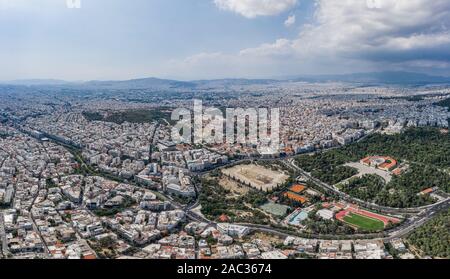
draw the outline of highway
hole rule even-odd
[[[231,161],[226,164],[221,165],[216,167],[216,168],[201,172],[197,172],[194,174],[201,176],[206,174],[214,170],[225,168],[230,166],[239,164],[248,161],[278,161],[283,163],[289,168],[294,170],[310,180],[327,192],[332,193],[336,195],[346,201],[353,203],[358,204],[369,209],[376,210],[388,214],[416,214],[424,209],[431,208],[435,205],[429,205],[416,208],[395,208],[383,206],[367,202],[360,200],[340,191],[340,190],[333,186],[325,183],[311,176],[310,174],[303,170],[295,164],[294,156],[288,156],[290,157],[279,158],[281,159],[266,158],[250,158],[240,159],[235,161]]]
[[[388,214],[406,214],[410,215],[414,214],[414,216],[406,220],[405,222],[389,231],[376,234],[359,234],[343,236],[329,235],[308,234],[309,238],[320,239],[380,239],[386,242],[396,238],[400,238],[409,234],[410,232],[424,224],[439,212],[446,210],[450,207],[450,198],[431,205],[415,208],[394,208],[382,206],[366,202],[352,197],[340,191],[336,188],[321,181],[316,179],[300,168],[295,165],[295,161],[288,157],[287,160],[278,160],[285,163],[289,167],[293,168],[298,172],[312,181],[324,190],[332,193],[349,202],[358,204],[366,208],[376,210]],[[284,230],[262,225],[250,224],[240,224],[248,227],[254,231],[264,232],[274,234],[281,237],[294,236],[299,236],[294,233],[288,232]],[[198,206],[199,203],[198,198],[194,204],[185,208],[186,213],[189,218],[195,221],[208,223],[216,226],[216,223],[192,211],[192,209]],[[231,164],[236,164],[236,161]]]
[[[417,215],[407,220],[402,224],[388,231],[382,233],[370,234],[337,235],[326,235],[303,233],[298,234],[284,230],[263,225],[251,224],[246,223],[238,224],[250,228],[252,231],[270,233],[284,238],[289,236],[307,238],[321,240],[325,239],[346,240],[361,240],[370,239],[383,240],[384,242],[388,242],[394,239],[404,237],[414,230],[422,226],[433,217],[440,212],[450,208],[450,200],[446,200],[437,204],[436,204],[431,208],[425,209]],[[190,219],[199,222],[204,222],[214,226],[218,224],[189,210],[185,212]]]
[[[292,167],[302,175],[310,180],[327,192],[331,192],[344,200],[349,202],[358,204],[366,208],[376,210],[384,213],[391,214],[413,214],[418,213],[423,210],[429,208],[431,208],[435,205],[431,205],[415,208],[395,208],[383,206],[363,201],[359,199],[352,197],[349,195],[340,191],[340,190],[333,186],[325,183],[315,178],[305,171],[296,165],[293,159],[288,160],[290,166]]]
[[[326,235],[308,234],[309,238],[318,239],[381,239],[385,241],[405,236],[413,230],[423,225],[437,213],[450,207],[450,197],[432,205],[416,208],[406,208],[408,209],[394,208],[381,206],[356,199],[340,191],[336,188],[321,181],[315,178],[297,166],[292,156],[281,159],[248,158],[230,162],[227,164],[219,166],[206,172],[196,173],[198,175],[203,175],[211,171],[250,160],[257,161],[279,161],[283,163],[288,167],[311,180],[318,186],[327,192],[331,192],[346,201],[358,204],[366,208],[375,210],[389,214],[417,214],[400,225],[389,231],[377,234],[360,234],[343,236],[331,235]],[[157,191],[158,196],[170,201],[173,207],[177,209],[182,209],[186,212],[186,216],[190,219],[195,221],[207,223],[213,226],[218,224],[194,212],[193,209],[199,205],[198,194],[196,201],[191,205],[183,206],[176,202],[172,198]],[[270,233],[283,237],[292,236],[299,236],[297,235],[280,229],[254,224],[242,224],[255,231]],[[56,138],[48,137],[54,142],[67,147],[67,144],[61,142]],[[130,183],[140,188],[139,183]],[[1,232],[1,224],[0,226],[0,234]]]
[[[357,239],[361,240],[366,239],[380,239],[386,242],[396,238],[400,238],[405,236],[415,229],[423,225],[438,213],[450,208],[450,199],[448,199],[435,204],[431,207],[424,209],[419,213],[398,226],[388,231],[382,233],[368,234],[340,235],[324,235],[304,233],[301,232],[298,234],[285,230],[263,225],[251,224],[246,223],[244,224],[238,224],[249,228],[253,231],[270,233],[282,237],[286,237],[290,236],[317,239],[334,239],[338,240],[347,239],[352,240]],[[194,221],[207,223],[214,226],[218,224],[192,211],[193,207],[189,207],[185,210],[188,218]]]
[[[356,203],[368,209],[374,209],[384,213],[393,214],[418,214],[408,219],[399,226],[387,232],[388,236],[382,239],[388,241],[392,239],[402,237],[408,234],[413,230],[423,225],[437,213],[446,210],[450,207],[450,197],[444,200],[431,205],[415,208],[394,208],[382,206],[360,200],[352,197],[347,194],[340,191],[336,188],[321,181],[313,177],[308,173],[303,170],[296,165],[294,159],[287,160],[293,168],[306,177],[325,190],[332,193],[349,202]]]
[[[439,213],[449,209],[450,207],[450,198],[443,201],[435,204],[432,207],[425,209],[420,213],[413,217],[409,219],[399,226],[391,230],[386,232],[389,235],[383,240],[388,241],[397,238],[403,237],[407,235],[414,230],[423,225],[428,221]]]
[[[389,231],[375,234],[357,234],[344,236],[330,235],[307,234],[308,238],[319,239],[380,239],[387,242],[393,239],[405,236],[415,229],[423,225],[436,214],[450,207],[450,198],[432,205],[416,208],[409,208],[405,209],[380,206],[375,204],[365,202],[354,198],[340,191],[336,188],[310,176],[309,174],[295,165],[295,161],[291,158],[286,158],[276,160],[284,163],[309,179],[328,192],[332,192],[348,202],[355,203],[369,209],[373,209],[388,214],[415,214],[412,218],[406,220],[405,222]],[[268,226],[253,224],[239,224],[250,228],[253,231],[269,233],[283,237],[293,236],[295,237],[303,234],[297,234],[284,230]],[[199,201],[197,196],[196,202],[191,205],[185,207],[184,209],[188,218],[194,221],[207,223],[214,226],[218,224],[194,212],[193,209],[199,205]],[[228,166],[251,160],[256,161],[272,161],[275,159],[244,159],[232,162],[217,168],[222,168]],[[211,171],[203,172],[197,175],[203,175]],[[178,204],[177,208],[181,207]]]

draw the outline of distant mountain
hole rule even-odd
[[[96,89],[113,89],[117,90],[142,89],[167,90],[174,89],[192,89],[199,88],[203,89],[236,86],[243,86],[255,84],[270,84],[280,82],[279,80],[263,79],[226,79],[206,80],[186,81],[182,81],[153,78],[141,78],[143,79],[117,80],[104,81],[96,80],[85,82],[69,82],[58,80],[51,80],[47,79],[37,80],[23,80],[8,82],[0,82],[0,84],[32,86],[41,86],[70,87]]]
[[[256,84],[269,84],[279,82],[275,80],[257,79],[228,79],[206,80],[184,81],[170,80],[154,78],[144,78],[142,79],[137,79],[121,81],[92,81],[84,83],[82,86],[107,88],[112,89],[171,89],[178,88],[176,89],[185,88],[189,89],[200,88],[213,88],[233,86],[242,86]]]
[[[356,73],[352,74],[332,75],[324,75],[302,76],[292,79],[296,81],[317,82],[328,82],[335,81],[339,82],[360,83],[394,84],[420,84],[443,83],[450,83],[450,77],[433,76],[425,74],[409,72],[373,72],[369,73]]]
[[[123,80],[76,82],[69,82],[61,80],[47,79],[18,80],[9,82],[0,82],[2,84],[28,86],[45,86],[96,89],[114,89],[118,90],[137,89],[169,90],[172,89],[204,89],[224,88],[232,86],[265,85],[276,84],[282,82],[342,82],[372,84],[388,84],[411,85],[417,85],[443,83],[450,83],[450,77],[433,76],[425,74],[408,72],[374,72],[370,73],[360,73],[336,75],[311,75],[299,76],[281,79],[227,79],[205,80],[182,81],[154,78],[143,78],[139,79]]]
[[[196,80],[191,82],[194,83],[199,86],[212,86],[210,87],[217,86],[243,86],[247,85],[266,84],[271,84],[275,83],[282,82],[282,80],[268,79],[217,79],[213,80]]]
[[[136,79],[120,81],[91,81],[83,83],[82,86],[99,88],[108,89],[163,89],[180,88],[184,87],[187,88],[191,88],[197,86],[191,82],[187,82],[172,80],[161,79],[155,78],[143,78],[141,79]]]

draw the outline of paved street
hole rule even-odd
[[[8,253],[7,247],[6,236],[4,224],[4,219],[3,212],[0,212],[0,237],[2,245],[2,251],[3,255],[7,255]]]

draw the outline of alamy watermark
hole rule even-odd
[[[280,112],[278,108],[272,108],[269,115],[269,109],[265,108],[225,108],[225,117],[222,110],[210,107],[204,108],[201,100],[194,100],[194,106],[193,110],[185,108],[179,108],[173,111],[171,119],[177,122],[172,129],[172,140],[178,144],[184,143],[191,144],[222,144],[226,143],[230,145],[239,144],[255,146],[260,154],[274,154],[278,152],[280,147]]]
[[[81,0],[66,0],[66,4],[67,8],[72,9],[80,9],[81,7]]]
[[[383,8],[383,4],[382,0],[366,0],[367,7],[370,9],[381,9]]]

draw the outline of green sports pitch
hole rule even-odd
[[[359,229],[367,231],[380,231],[384,229],[384,224],[382,221],[374,219],[357,214],[353,213],[350,213],[342,219],[349,224],[359,228]]]

